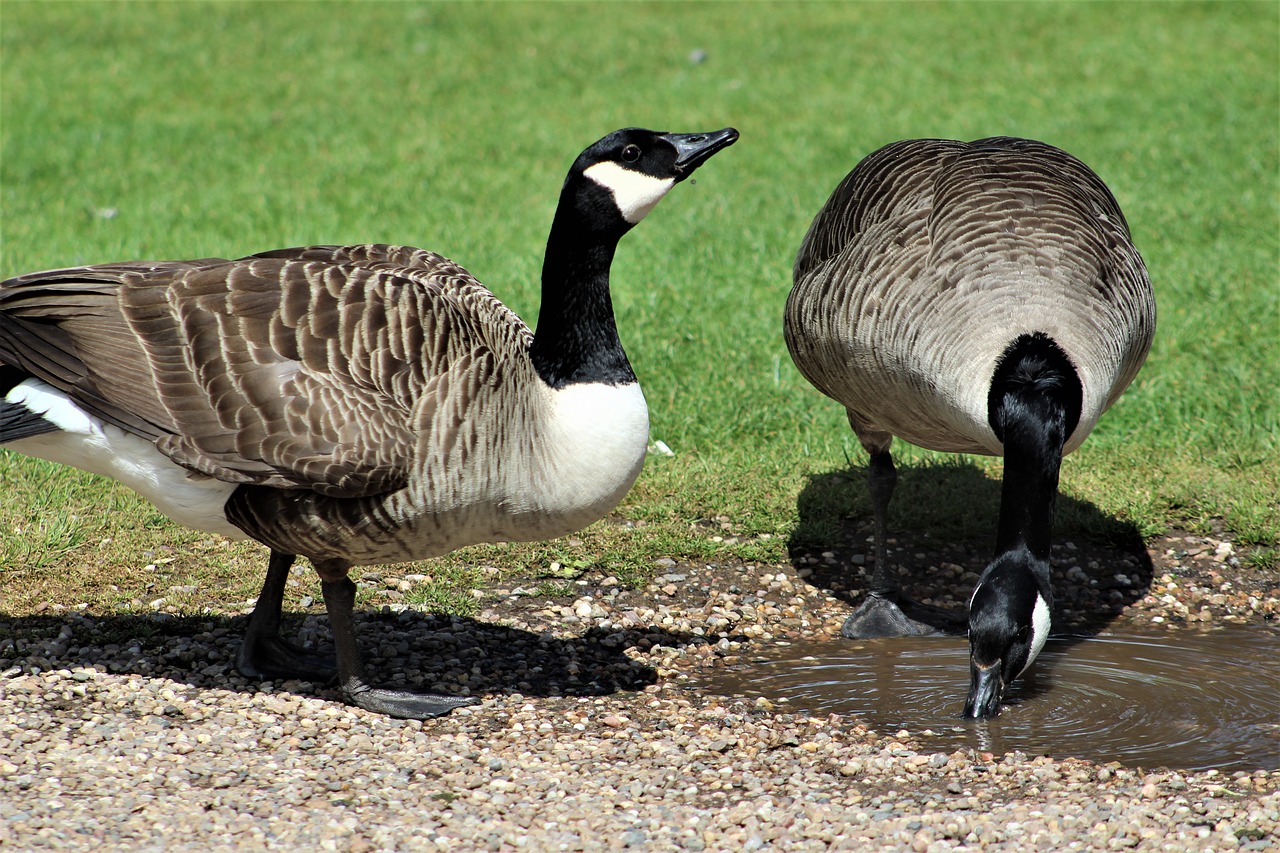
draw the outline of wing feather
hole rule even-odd
[[[149,439],[179,464],[225,481],[314,490],[336,498],[380,494],[403,487],[418,467],[414,459],[428,436],[443,437],[446,455],[457,443],[477,384],[493,382],[500,365],[528,351],[530,329],[461,267],[433,253],[407,246],[302,246],[229,261],[114,264],[22,276],[0,285],[0,358],[64,389],[97,414]]]

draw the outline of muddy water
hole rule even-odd
[[[960,718],[968,684],[967,642],[961,638],[910,638],[868,641],[837,640],[820,644],[780,646],[759,657],[705,678],[697,688],[714,694],[769,698],[799,712],[851,714],[883,733],[907,729],[928,750],[951,751],[958,748],[1082,758],[1146,768],[1249,770],[1280,768],[1280,630],[1227,625],[1211,631],[1124,628],[1094,637],[1051,638],[1031,671],[1012,688],[1000,716],[980,722]]]

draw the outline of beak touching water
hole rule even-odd
[[[1004,685],[999,662],[991,666],[985,667],[971,663],[971,684],[968,698],[964,710],[964,718],[982,718],[994,716],[998,713]]]

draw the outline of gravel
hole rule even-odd
[[[487,589],[476,618],[426,615],[389,602],[363,614],[361,633],[373,672],[389,681],[481,696],[482,703],[427,722],[392,720],[340,704],[331,685],[246,682],[231,667],[243,625],[243,609],[205,616],[97,614],[54,603],[39,614],[0,615],[0,848],[128,850],[279,848],[330,850],[907,850],[1280,850],[1280,772],[1184,772],[1010,753],[928,752],[906,732],[877,732],[851,717],[810,718],[760,700],[700,696],[686,685],[690,675],[733,662],[776,639],[832,637],[849,609],[865,560],[834,550],[793,556],[783,565],[662,561],[649,588],[632,591],[599,574],[568,582],[574,594],[550,599],[536,594],[536,579]],[[1138,623],[1179,625],[1220,621],[1273,624],[1280,615],[1280,578],[1243,564],[1231,542],[1179,535],[1158,540],[1146,555],[1064,544],[1054,558],[1067,621],[1097,619],[1099,611]],[[901,562],[942,566],[938,603],[961,603],[981,555],[956,550],[898,554]],[[289,624],[300,640],[326,645],[324,614],[308,611]],[[416,583],[387,566],[374,574],[376,588],[400,592]]]

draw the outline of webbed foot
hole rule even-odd
[[[459,707],[475,704],[479,701],[476,697],[455,696],[371,687],[361,681],[343,687],[344,697],[352,704],[370,711],[395,718],[423,720],[444,715]]]
[[[309,651],[275,636],[254,637],[247,634],[237,655],[236,669],[247,678],[264,679],[294,679],[321,682],[331,681],[337,674],[335,658]]]
[[[948,611],[922,604],[900,595],[871,592],[856,610],[844,621],[840,635],[850,639],[865,639],[895,637],[963,634],[965,628],[964,621]]]

